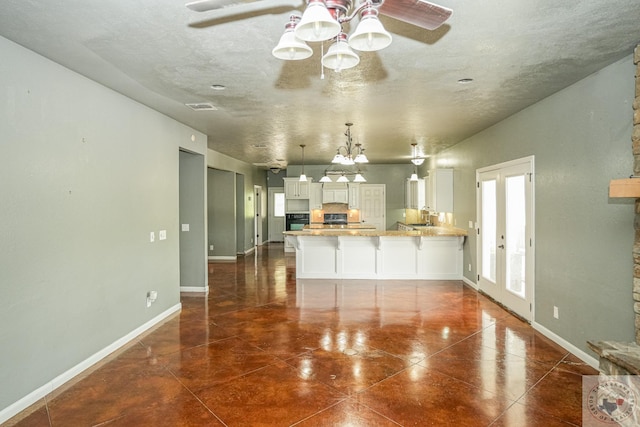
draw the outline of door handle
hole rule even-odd
[[[498,248],[504,249],[506,247],[503,245],[499,245]]]

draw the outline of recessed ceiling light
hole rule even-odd
[[[256,148],[262,149],[267,148],[267,145],[265,144],[252,144],[251,147]]]
[[[472,78],[463,78],[458,80],[458,83],[463,84],[468,84],[474,81],[473,80]]]
[[[184,105],[196,111],[213,111],[217,110],[217,108],[211,104],[209,103],[189,103]]]
[[[219,91],[224,90],[227,88],[223,85],[218,84],[214,84],[210,87],[214,90],[218,90]]]

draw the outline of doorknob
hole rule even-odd
[[[504,249],[506,247],[503,245],[499,245],[498,248]]]

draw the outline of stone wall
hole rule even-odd
[[[636,199],[635,206],[635,218],[634,222],[635,240],[633,249],[634,267],[633,291],[635,319],[635,335],[636,343],[640,345],[640,199]],[[633,120],[632,147],[634,158],[634,176],[640,176],[640,44],[635,48],[634,59],[634,64],[636,65],[635,82],[635,97],[633,105]]]

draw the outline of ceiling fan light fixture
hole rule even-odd
[[[377,51],[385,48],[391,44],[392,40],[390,33],[385,30],[378,18],[378,11],[372,7],[368,7],[362,11],[362,18],[353,34],[349,38],[349,45],[354,49],[361,51]]]
[[[337,37],[335,43],[330,46],[326,54],[322,58],[322,65],[337,72],[354,67],[360,62],[359,56],[351,49],[346,41],[347,37],[345,33],[340,33]]]
[[[294,30],[299,19],[299,17],[292,15],[289,23],[286,24],[284,33],[281,37],[278,44],[272,51],[273,56],[279,59],[286,60],[302,60],[308,58],[313,54],[313,50],[303,41],[296,36]]]
[[[304,12],[300,21],[295,29],[295,33],[298,38],[305,41],[321,41],[328,40],[338,35],[341,30],[341,25],[331,14],[327,8],[324,0],[309,0],[308,5]]]

